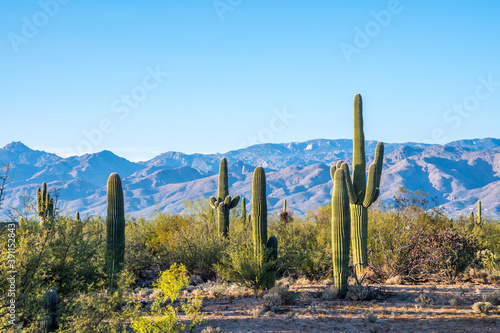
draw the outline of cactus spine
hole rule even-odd
[[[366,167],[365,142],[363,128],[362,105],[362,99],[360,94],[356,94],[353,102],[354,114],[353,158],[353,165],[352,182],[349,173],[348,164],[342,163],[341,167],[344,169],[350,203],[351,225],[351,240],[353,255],[353,264],[356,269],[356,273],[359,277],[367,263],[368,209],[372,203],[376,201],[380,193],[379,189],[383,164],[384,146],[382,142],[377,143],[374,161],[370,166],[368,172],[368,179],[366,179]]]
[[[40,327],[42,330],[42,332],[53,332],[57,327],[57,307],[58,299],[57,292],[53,289],[49,289],[44,291],[43,298],[43,307],[45,311],[45,314],[40,323]]]
[[[264,169],[262,167],[258,167],[254,170],[252,189],[252,222],[253,232],[254,254],[255,259],[260,262],[261,267],[265,260],[277,260],[278,244],[278,239],[274,236],[267,238],[267,206],[266,185],[266,181]],[[269,257],[264,257],[266,249],[269,249]]]
[[[349,198],[345,173],[344,169],[331,166],[331,175],[334,186],[332,197],[332,244],[333,266],[333,274],[335,286],[338,289],[340,297],[344,297],[347,291],[347,283],[349,271],[350,227],[350,215]]]
[[[223,237],[227,237],[229,228],[229,217],[230,209],[236,207],[240,198],[239,194],[233,198],[229,195],[228,184],[228,174],[227,163],[226,158],[222,158],[220,163],[219,174],[218,193],[218,197],[216,198],[212,196],[210,199],[210,205],[213,209],[217,209],[218,231]]]
[[[117,287],[117,282],[118,276],[123,267],[125,248],[125,223],[124,198],[121,180],[117,173],[113,173],[108,177],[107,188],[107,212],[106,227],[107,231],[106,246],[106,271],[108,279],[108,290],[111,294]]]
[[[41,188],[43,189],[37,188],[37,212],[40,218],[40,223],[42,227],[50,227],[51,223],[49,223],[53,220],[54,210],[54,201],[50,196],[47,190],[47,185],[44,181]]]

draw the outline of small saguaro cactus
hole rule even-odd
[[[252,222],[253,232],[254,254],[255,258],[260,262],[261,267],[264,260],[277,260],[278,242],[277,238],[274,235],[267,239],[267,206],[266,185],[266,181],[264,169],[262,167],[258,167],[254,170],[252,189]],[[270,256],[267,258],[264,257],[265,249],[270,249]]]
[[[106,230],[106,272],[108,280],[108,290],[111,294],[117,287],[117,279],[123,267],[125,250],[125,223],[124,198],[121,180],[117,173],[113,173],[108,177],[107,188],[107,207]]]
[[[75,221],[80,221],[80,215],[78,210],[76,213],[75,219],[77,220]]]
[[[40,223],[42,227],[50,227],[51,223],[54,213],[54,201],[50,196],[47,190],[47,185],[44,181],[41,188],[43,189],[37,188],[37,212],[40,218]]]
[[[481,201],[478,201],[478,205],[477,220],[477,224],[480,226],[482,226],[482,222],[481,209]]]
[[[247,221],[247,216],[246,205],[246,201],[245,197],[242,197],[241,200],[241,219],[245,224]]]
[[[350,216],[349,199],[345,171],[340,167],[331,166],[331,175],[334,185],[332,197],[332,244],[333,266],[333,272],[334,282],[340,297],[345,297],[347,290],[347,284],[349,273],[349,260],[350,238],[350,230],[351,226]]]
[[[350,176],[349,169],[346,163],[341,164],[342,169],[344,169],[350,204],[351,228],[351,242],[353,254],[353,264],[356,269],[356,273],[359,277],[367,264],[368,213],[368,209],[372,203],[376,201],[380,193],[380,183],[383,164],[384,146],[382,142],[379,142],[376,147],[374,161],[370,166],[368,172],[368,180],[366,177],[366,168],[365,141],[363,129],[362,104],[362,99],[360,94],[356,94],[353,102],[354,116],[353,155],[353,166],[352,181]]]
[[[472,226],[476,225],[475,224],[475,217],[473,211],[471,211],[469,217],[469,224]]]
[[[210,205],[212,208],[217,210],[218,231],[223,237],[227,237],[229,229],[229,217],[230,209],[235,208],[240,200],[239,194],[232,198],[229,194],[228,185],[228,174],[227,163],[226,158],[222,158],[220,164],[219,174],[218,193],[218,197],[210,197]]]
[[[53,332],[57,327],[57,307],[58,299],[57,292],[53,289],[49,289],[44,291],[43,298],[42,297],[43,306],[45,313],[40,323],[40,327],[44,333],[47,332]]]
[[[283,208],[282,212],[279,213],[279,219],[281,223],[286,224],[292,221],[293,219],[291,212],[287,211],[287,201],[288,200],[284,199],[283,204]]]

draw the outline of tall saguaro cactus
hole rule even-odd
[[[218,197],[210,197],[210,205],[213,209],[217,209],[218,232],[225,237],[227,237],[229,228],[229,217],[230,209],[236,207],[240,199],[239,194],[232,198],[229,194],[228,185],[228,174],[227,163],[226,158],[222,158],[220,163],[219,174],[218,193]]]
[[[266,181],[264,169],[261,167],[257,167],[254,172],[252,187],[252,222],[253,230],[254,252],[254,256],[260,260],[263,260],[263,251],[267,244],[267,206],[266,185]]]
[[[261,267],[265,260],[277,260],[278,244],[278,239],[274,236],[267,238],[267,206],[266,183],[265,172],[262,167],[257,167],[254,172],[252,187],[252,222],[253,232],[254,254],[255,259],[259,261]],[[266,249],[268,249],[269,257],[265,257]],[[273,278],[271,284],[274,284],[274,278]]]
[[[40,218],[40,223],[42,227],[47,227],[49,222],[53,219],[54,211],[54,201],[50,196],[47,190],[47,185],[44,181],[41,188],[43,189],[37,188],[37,212]]]
[[[124,198],[121,180],[117,173],[113,173],[108,177],[107,188],[107,212],[106,227],[107,231],[106,246],[106,271],[108,279],[108,290],[112,293],[117,287],[117,282],[118,276],[123,267],[125,250],[125,223]]]
[[[331,166],[331,175],[334,186],[332,198],[332,244],[333,266],[333,274],[335,286],[339,292],[339,296],[344,297],[347,291],[347,284],[349,272],[348,270],[349,266],[350,232],[350,215],[349,198],[346,179],[346,172],[342,169]]]
[[[350,205],[351,227],[351,240],[353,255],[353,263],[356,268],[356,274],[361,275],[367,263],[367,247],[368,225],[368,209],[372,203],[376,201],[380,193],[379,189],[383,164],[384,146],[382,142],[377,143],[374,161],[370,166],[368,172],[368,180],[366,177],[366,168],[365,141],[363,129],[362,102],[361,94],[356,94],[354,98],[354,125],[353,148],[353,165],[352,182],[349,173],[349,167],[343,162],[341,166],[345,173]]]

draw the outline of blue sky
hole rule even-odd
[[[499,137],[500,82],[499,1],[468,2],[460,5],[452,1],[292,1],[237,0],[177,1],[110,1],[27,0],[0,2],[0,81],[2,121],[0,147],[12,141],[21,141],[31,147],[65,156],[107,149],[131,160],[145,160],[168,150],[206,153],[225,152],[255,143],[302,141],[319,138],[352,138],[352,100],[355,92],[363,95],[366,138],[390,142],[414,141],[442,143],[461,139]]]

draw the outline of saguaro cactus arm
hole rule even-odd
[[[213,196],[211,196],[209,200],[209,203],[212,209],[217,209],[219,203],[215,197]]]
[[[375,164],[371,164],[369,168],[368,174],[367,185],[365,196],[363,204],[363,207],[367,208],[373,203],[375,198],[378,196],[377,192],[378,188],[376,188],[377,169],[377,165]]]
[[[240,197],[241,196],[237,195],[231,199],[230,204],[226,207],[229,209],[235,208],[238,204],[240,200]]]
[[[351,204],[356,204],[358,200],[358,198],[356,194],[351,180],[349,168],[347,164],[348,163],[342,163],[341,167],[344,171],[344,177],[346,181],[347,191],[348,189],[349,200]]]

